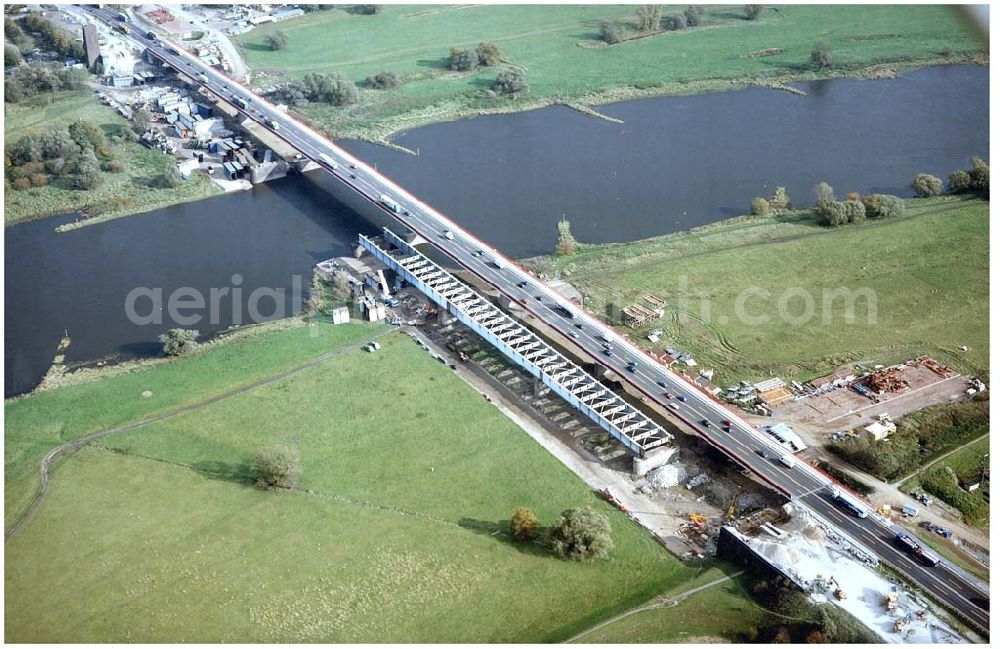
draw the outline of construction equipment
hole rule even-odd
[[[891,516],[892,512],[891,506],[887,504],[882,504],[875,512],[880,515],[887,518]]]
[[[735,513],[737,503],[740,496],[743,490],[742,485],[738,485],[736,491],[729,507],[727,511],[726,519],[727,523],[732,521]]]
[[[892,586],[890,592],[887,594],[885,603],[887,611],[891,613],[896,611],[898,606],[898,598],[899,594],[895,586]]]
[[[600,492],[601,496],[608,502],[623,512],[627,512],[628,510],[621,501],[612,494],[609,488],[606,488]]]
[[[843,589],[837,580],[831,575],[828,584],[836,586],[836,590],[834,592],[835,597],[839,600],[842,601],[846,600],[848,596],[847,591]]]
[[[700,527],[706,523],[706,518],[704,515],[695,513],[689,513],[689,520],[694,523]]]

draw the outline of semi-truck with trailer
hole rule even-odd
[[[868,514],[866,505],[857,498],[841,489],[836,488],[832,488],[831,492],[831,496],[833,500],[849,511],[858,518],[866,518]]]
[[[938,556],[921,546],[909,536],[903,532],[899,532],[896,536],[896,540],[897,544],[922,563],[931,567],[937,566],[941,560]]]
[[[399,204],[393,198],[383,193],[380,197],[380,201],[387,207],[391,210],[396,213],[400,213],[401,209]]]

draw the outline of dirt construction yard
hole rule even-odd
[[[964,376],[954,373],[948,378],[944,378],[922,364],[902,365],[900,376],[909,386],[897,392],[883,394],[874,400],[857,393],[849,387],[840,387],[811,397],[788,402],[774,408],[774,418],[789,423],[812,445],[826,444],[825,434],[853,429],[865,426],[876,421],[878,416],[885,413],[894,418],[931,406],[963,398],[966,382]]]

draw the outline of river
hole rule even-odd
[[[602,113],[624,121],[619,125],[561,107],[432,125],[402,135],[395,141],[420,153],[417,157],[358,141],[342,144],[481,237],[515,258],[551,251],[559,218],[567,216],[579,241],[594,243],[632,240],[686,229],[747,211],[753,196],[769,196],[777,185],[785,185],[794,203],[809,204],[813,184],[826,180],[841,196],[851,191],[913,195],[908,184],[919,171],[945,177],[954,169],[967,167],[969,155],[988,156],[988,67],[950,66],[913,71],[896,79],[873,81],[843,79],[796,84],[806,95],[757,88],[692,96],[645,99],[600,107]],[[158,354],[157,335],[175,325],[166,314],[168,296],[186,286],[207,297],[211,289],[272,288],[285,298],[285,316],[308,289],[311,268],[317,261],[349,252],[358,231],[372,228],[308,179],[294,176],[256,188],[58,234],[52,228],[75,217],[70,214],[5,229],[6,396],[32,389],[45,373],[64,330],[73,339],[66,360],[71,364]],[[165,317],[160,324],[137,325],[126,315],[126,298],[135,288],[161,289]],[[234,311],[231,300],[222,299],[217,320],[194,325],[206,335],[248,318],[246,303]],[[136,310],[147,316],[152,302],[138,300]]]

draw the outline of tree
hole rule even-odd
[[[92,122],[85,120],[77,120],[68,125],[68,134],[75,144],[82,150],[91,150],[99,153],[106,145],[104,133],[98,125]]]
[[[384,71],[377,74],[373,77],[370,76],[366,78],[365,83],[368,87],[375,89],[387,89],[397,86],[400,82],[399,76],[394,72],[388,71]]]
[[[4,19],[4,29],[5,37],[12,43],[18,46],[25,44],[27,40],[23,31],[18,23],[10,18],[8,17]]]
[[[521,542],[533,540],[537,537],[540,531],[540,526],[536,515],[533,510],[527,507],[521,507],[516,510],[511,519],[510,524],[510,529],[512,537],[517,541]]]
[[[308,90],[303,82],[298,80],[294,80],[278,86],[270,94],[272,99],[276,101],[293,107],[303,105],[309,101]]]
[[[949,192],[953,194],[960,194],[969,190],[971,182],[971,177],[966,171],[958,170],[951,173],[948,178],[948,184]]]
[[[833,189],[827,182],[820,182],[819,184],[815,185],[813,189],[816,205],[820,207],[823,203],[835,201],[835,197]]]
[[[863,221],[866,217],[866,210],[864,204],[859,200],[848,200],[843,203],[846,217],[848,222],[853,223]]]
[[[611,528],[605,515],[587,507],[570,509],[563,512],[560,520],[552,530],[549,539],[550,545],[555,552],[566,558],[576,561],[595,558],[603,558],[612,550],[614,545],[611,536]]]
[[[662,29],[661,25],[662,9],[661,5],[638,5],[635,11],[636,19],[636,27],[639,31],[646,32],[656,32]]]
[[[744,12],[746,19],[751,21],[756,20],[760,15],[762,13],[763,7],[762,5],[746,4],[748,5],[744,5]]]
[[[163,353],[168,356],[178,356],[190,353],[198,348],[197,338],[199,334],[198,330],[175,328],[158,337],[163,346]]]
[[[266,42],[272,51],[277,51],[284,50],[287,45],[287,37],[285,33],[279,30],[268,34],[264,37]]]
[[[251,467],[256,486],[265,489],[292,489],[298,486],[300,457],[296,450],[284,446],[276,445],[259,450]]]
[[[520,70],[512,69],[514,70],[505,70],[499,73],[494,83],[494,90],[502,94],[506,94],[510,95],[528,91],[528,85],[525,80],[523,74]]]
[[[141,136],[148,131],[152,120],[149,112],[145,109],[140,109],[134,112],[132,126],[132,130]]]
[[[70,166],[74,175],[73,184],[77,189],[86,190],[94,189],[103,182],[103,178],[100,173],[100,168],[98,160],[92,150],[85,150],[80,154],[75,156],[71,161]]]
[[[687,25],[685,17],[681,14],[674,13],[666,16],[663,20],[663,24],[666,30],[670,31],[683,30]]]
[[[175,188],[184,183],[176,164],[173,159],[169,159],[164,163],[160,173],[154,179],[154,185],[163,188]]]
[[[456,71],[468,71],[475,70],[479,64],[479,57],[476,51],[471,49],[461,49],[456,47],[452,47],[449,54],[449,68]]]
[[[499,64],[502,60],[502,54],[498,46],[494,42],[489,41],[479,43],[476,49],[477,60],[480,66],[489,67]]]
[[[752,200],[750,215],[761,216],[769,214],[771,210],[771,205],[766,199],[759,197]]]
[[[610,21],[602,21],[600,28],[601,40],[609,44],[613,44],[621,42],[623,38],[621,31],[616,24]]]
[[[808,633],[805,638],[805,643],[812,644],[821,644],[825,643],[826,639],[824,633],[819,629],[814,629]]]
[[[556,254],[560,256],[564,256],[572,254],[575,250],[577,243],[570,229],[570,223],[565,217],[557,223],[557,229],[559,234],[556,249]]]
[[[810,60],[813,65],[820,69],[830,68],[833,64],[833,58],[831,48],[824,42],[819,40],[815,45],[812,51]]]
[[[989,165],[979,157],[973,156],[971,159],[971,168],[968,173],[970,178],[970,189],[988,194],[989,192]]]
[[[360,15],[374,15],[382,12],[382,5],[372,4],[370,5],[353,5],[351,12]]]
[[[352,287],[347,274],[341,271],[334,272],[331,282],[331,296],[335,302],[346,302],[352,295]]]
[[[700,5],[689,5],[684,12],[684,16],[687,26],[691,27],[700,26],[703,22],[704,7]]]
[[[778,186],[769,202],[771,211],[777,213],[792,210],[792,204],[790,199],[787,194],[785,187]]]
[[[916,176],[912,182],[912,186],[915,192],[918,197],[931,197],[940,195],[942,188],[942,181],[938,178],[930,174],[922,173]]]

